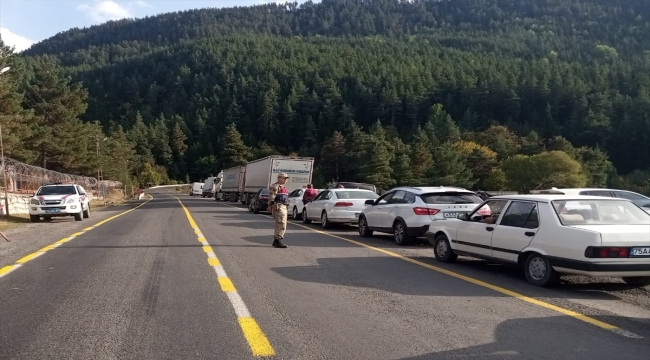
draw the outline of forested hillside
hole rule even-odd
[[[646,190],[650,160],[650,8],[644,0],[523,0],[363,1],[325,0],[315,3],[195,10],[135,20],[124,20],[61,33],[32,47],[24,54],[31,58],[55,59],[73,79],[88,89],[88,109],[82,116],[87,122],[99,121],[106,131],[120,124],[139,155],[130,164],[133,175],[142,171],[145,163],[163,166],[172,178],[198,180],[244,159],[275,153],[317,156],[320,182],[336,179],[375,182],[383,189],[396,184],[441,183],[495,189],[527,190],[540,186],[615,186]]]

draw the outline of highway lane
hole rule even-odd
[[[248,213],[240,206],[206,200],[183,198],[185,202],[197,203],[192,212],[203,233],[213,236],[218,251],[243,295],[254,309],[261,324],[286,324],[281,334],[290,329],[293,336],[278,337],[273,330],[269,336],[273,345],[289,352],[295,358],[308,358],[309,354],[323,354],[325,358],[377,358],[379,353],[384,358],[442,358],[468,354],[484,356],[495,353],[496,358],[519,354],[517,358],[646,358],[649,350],[650,326],[647,309],[631,305],[623,315],[566,300],[569,296],[560,296],[529,285],[520,279],[507,274],[486,272],[475,268],[461,269],[463,274],[543,301],[553,299],[551,306],[571,305],[564,308],[619,327],[642,338],[627,338],[545,308],[531,304],[352,243],[310,230],[298,224],[290,225],[287,237],[288,249],[271,249],[272,220],[267,217]],[[352,235],[348,230],[344,237],[438,266],[428,248],[397,249],[384,238],[361,239]],[[302,353],[291,347],[296,335],[311,346]],[[316,225],[307,228],[322,231]]]
[[[205,256],[178,203],[173,198],[153,201],[130,213],[110,221],[40,256],[0,279],[0,359],[206,359],[210,358],[239,359],[250,358],[250,352],[228,301],[217,286],[214,272],[208,268]]]
[[[207,199],[178,195],[190,214],[189,220],[176,198],[157,193],[154,200],[128,214],[109,221],[28,262],[0,280],[0,359],[179,359],[253,359],[252,343],[261,339],[246,337],[237,319],[240,309],[231,300],[234,289],[271,345],[277,359],[439,359],[443,358],[538,359],[646,359],[650,349],[650,326],[642,313],[643,307],[630,304],[625,315],[566,300],[543,289],[533,288],[511,274],[456,264],[442,267],[545,301],[582,313],[644,338],[627,337],[574,318],[404,260],[391,255],[318,232],[315,225],[308,228],[290,225],[287,237],[288,249],[271,248],[272,220]],[[360,239],[347,229],[332,230],[332,233],[436,266],[427,247],[398,248],[383,238]],[[213,268],[217,262],[227,273],[233,289],[225,290]],[[214,251],[219,260],[208,262],[209,251]],[[212,246],[207,249],[197,239],[202,237]],[[586,293],[583,300],[593,301]]]

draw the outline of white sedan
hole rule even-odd
[[[323,228],[330,228],[332,223],[357,223],[359,219],[360,214],[365,207],[366,200],[375,200],[380,196],[371,190],[338,188],[324,190],[311,202],[305,205],[303,209],[302,218],[304,223],[309,224],[314,219],[319,219]]]
[[[621,277],[627,283],[634,286],[650,286],[650,215],[629,200],[591,196],[545,195],[511,195],[491,197],[472,212],[457,219],[443,219],[433,221],[426,235],[428,240],[433,246],[436,259],[442,262],[453,262],[459,254],[513,264],[522,267],[528,281],[533,285],[546,286],[557,282],[561,274],[576,274],[597,277]]]
[[[297,220],[301,218],[304,206],[302,201],[304,193],[305,193],[306,189],[302,188],[295,190],[289,194],[289,203],[290,203],[288,208],[291,215],[290,215],[292,219]],[[323,189],[316,189],[318,195]]]

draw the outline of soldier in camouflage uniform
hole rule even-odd
[[[278,176],[278,181],[270,186],[269,190],[269,208],[275,220],[275,226],[274,239],[272,245],[277,248],[286,248],[287,246],[282,242],[287,226],[287,209],[289,204],[288,191],[284,185],[289,177],[286,173],[280,173]]]

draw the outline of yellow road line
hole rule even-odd
[[[419,261],[384,249],[376,247],[357,241],[316,229],[300,224],[289,222],[289,224],[314,232],[342,240],[359,246],[364,247],[407,262],[459,279],[497,292],[543,308],[549,309],[603,329],[608,330],[627,337],[638,338],[644,338],[629,332],[618,327],[577,312],[554,305],[495,285],[464,275],[442,268]],[[231,205],[216,203],[244,211],[246,210]],[[271,218],[268,214],[263,216]]]
[[[208,255],[208,264],[213,267],[217,275],[217,279],[222,291],[226,294],[234,309],[244,336],[248,343],[253,355],[263,357],[274,356],[275,352],[269,341],[254,318],[251,316],[247,307],[238,293],[233,283],[226,273],[223,267],[193,218],[190,212],[178,197],[173,196],[178,201],[185,213],[188,221],[197,236],[198,241],[202,243],[204,252]]]
[[[6,266],[0,269],[0,278],[15,270],[19,267],[32,260],[61,245],[109,221],[138,209],[153,199],[151,195],[149,200],[133,208],[108,218],[82,230],[84,231],[77,232],[67,237],[57,241],[37,251],[27,255],[17,261],[12,265]]]

